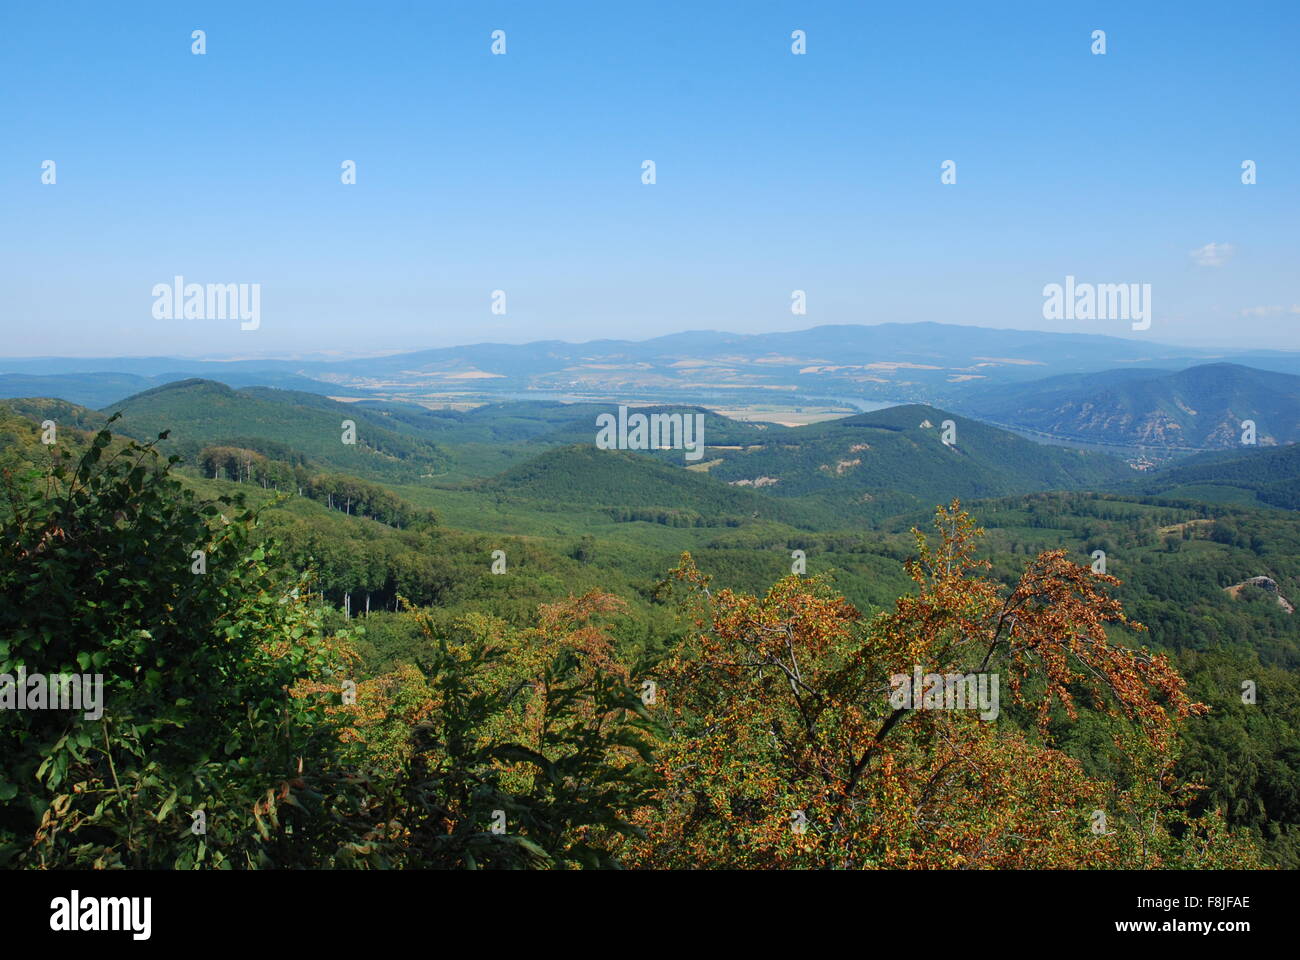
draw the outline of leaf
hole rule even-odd
[[[177,801],[177,790],[173,790],[171,794],[163,804],[159,810],[154,816],[155,821],[159,823],[163,821],[167,814],[175,805]]]

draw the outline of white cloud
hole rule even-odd
[[[1231,257],[1235,250],[1233,245],[1225,243],[1215,243],[1211,242],[1198,249],[1191,251],[1190,255],[1198,265],[1215,267],[1223,265]]]

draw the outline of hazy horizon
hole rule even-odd
[[[194,361],[229,362],[248,360],[346,361],[423,352],[431,350],[467,348],[486,345],[519,346],[543,342],[559,342],[574,346],[605,342],[641,343],[678,335],[704,334],[744,337],[799,334],[823,327],[873,327],[893,325],[905,326],[931,324],[1015,333],[1094,337],[1148,344],[1157,349],[1179,348],[1197,352],[1224,351],[1223,355],[1273,351],[1284,353],[1300,352],[1296,348],[1239,346],[1210,342],[1155,341],[1136,336],[1120,336],[1069,331],[1050,331],[951,323],[943,321],[913,321],[902,324],[895,321],[882,321],[878,323],[815,324],[802,327],[751,333],[713,328],[699,328],[676,330],[644,337],[607,336],[581,339],[531,337],[512,339],[467,340],[437,345],[414,346],[406,349],[386,350],[250,351],[239,353],[138,353],[94,354],[70,352],[20,354],[0,352],[0,362],[7,360],[30,361],[44,359],[77,360],[170,358]]]

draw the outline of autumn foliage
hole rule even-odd
[[[916,533],[917,555],[907,565],[917,589],[870,622],[818,578],[786,577],[762,597],[714,590],[687,554],[673,573],[695,627],[658,670],[663,696],[656,715],[665,732],[655,751],[662,782],[655,801],[637,814],[647,838],[628,846],[626,860],[641,867],[801,868],[984,868],[1248,866],[1257,862],[1253,849],[1229,838],[1216,814],[1194,821],[1183,810],[1196,787],[1173,779],[1178,725],[1204,708],[1187,700],[1182,680],[1165,658],[1133,646],[1140,631],[1105,590],[1118,582],[1072,563],[1059,551],[1043,553],[1010,588],[979,576],[986,565],[974,557],[979,531],[956,502],[936,514],[937,541]],[[997,673],[1007,694],[1000,717],[989,722],[972,711],[892,707],[890,678],[918,668],[927,674]],[[1082,708],[1108,732],[1118,761],[1116,783],[1090,775],[1057,744],[1057,731],[1076,721]]]

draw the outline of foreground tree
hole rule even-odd
[[[1217,812],[1194,820],[1185,810],[1195,788],[1174,780],[1178,726],[1204,708],[1187,700],[1181,679],[1165,658],[1120,643],[1122,634],[1140,629],[1103,590],[1119,581],[1071,563],[1060,550],[1033,559],[1011,590],[977,574],[988,565],[974,558],[978,530],[955,502],[937,514],[938,544],[916,533],[918,555],[906,565],[918,589],[870,624],[821,580],[786,577],[761,598],[712,589],[687,554],[673,575],[686,589],[696,628],[659,670],[663,699],[658,719],[669,731],[656,748],[665,785],[639,818],[649,840],[633,844],[628,858],[642,866],[799,867],[1193,867],[1258,865],[1253,847],[1226,834]],[[1119,773],[1116,783],[1093,778],[1056,746],[1056,729],[1075,720],[1081,705],[1106,726]],[[916,675],[996,679],[1003,695],[995,720],[932,698],[898,696]]]
[[[328,676],[336,659],[322,639],[301,586],[251,539],[256,517],[229,498],[203,503],[174,479],[153,444],[121,443],[104,429],[73,468],[57,462],[45,475],[5,476],[8,499],[0,525],[0,673],[102,677],[102,716],[59,709],[6,710],[0,713],[0,859],[26,866],[152,867],[302,865],[335,845],[330,818],[318,802],[313,812],[298,798],[320,800],[303,779],[319,775],[332,747],[333,729],[323,722],[322,703],[289,696],[289,688],[305,678]]]

